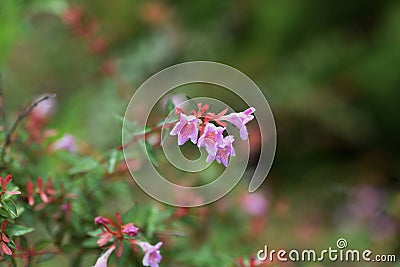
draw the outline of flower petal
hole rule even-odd
[[[113,246],[109,248],[103,255],[98,258],[94,266],[91,267],[107,267],[107,262],[110,255],[115,249],[115,246]]]
[[[10,255],[12,255],[12,251],[11,250],[6,244],[7,243],[1,242],[1,248],[5,254]]]

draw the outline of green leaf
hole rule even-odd
[[[99,162],[92,158],[85,158],[73,166],[68,172],[68,174],[73,175],[86,172],[89,172],[99,167],[100,166]]]
[[[195,110],[197,110],[198,106],[197,108],[197,103],[195,103],[193,99],[187,95],[186,96],[186,97],[190,104],[193,108]]]
[[[38,263],[36,264],[42,263],[46,261],[48,261],[55,257],[57,255],[53,254],[43,254],[45,255],[41,255],[38,259],[36,263]]]
[[[10,199],[6,199],[1,202],[3,206],[4,209],[10,214],[12,218],[16,218],[18,217],[18,213],[16,205],[14,201]]]
[[[7,233],[11,236],[22,236],[26,234],[30,233],[35,230],[34,229],[34,228],[22,226],[23,225],[11,225],[7,227]]]
[[[92,238],[88,238],[83,241],[81,245],[84,248],[97,248],[99,247],[97,243],[98,238],[90,237]]]
[[[79,248],[76,245],[72,244],[63,244],[61,250],[62,248],[63,253],[70,254],[71,254],[77,250]]]
[[[140,128],[135,130],[135,132],[131,135],[137,136],[142,135],[148,133],[153,129],[147,126],[143,126],[145,127],[138,127]]]
[[[101,229],[97,229],[92,231],[87,232],[87,236],[88,235],[92,237],[96,237],[103,232],[102,231]]]
[[[162,133],[161,140],[160,144],[163,145],[165,141],[170,135],[169,132],[170,134],[170,129],[165,129]]]
[[[171,113],[171,112],[175,110],[175,106],[171,98],[169,98],[166,103],[166,113],[167,115]]]
[[[23,250],[27,250],[29,247],[27,239],[25,237],[21,236],[19,239],[19,243]]]
[[[128,132],[126,133],[133,133],[135,128],[137,127],[137,123],[134,121],[130,121],[122,116],[118,115],[116,115],[116,119],[122,123],[123,125],[124,130]]]
[[[113,150],[112,151],[110,157],[108,161],[108,167],[107,169],[109,174],[113,173],[118,162],[122,159],[122,152],[115,149]]]
[[[154,233],[157,228],[157,222],[158,222],[156,217],[157,215],[158,210],[156,207],[152,207],[149,212],[149,214],[147,220],[147,231],[146,233],[148,237],[151,237]]]
[[[41,250],[45,248],[52,244],[52,241],[48,240],[39,240],[41,241],[36,242],[34,246],[36,248],[34,249]]]
[[[158,166],[158,162],[156,156],[154,147],[149,143],[145,140],[143,146],[143,142],[141,141],[140,140],[139,144],[143,150],[148,156],[151,162],[156,166]]]
[[[9,217],[9,213],[3,208],[0,208],[0,216],[7,218]]]

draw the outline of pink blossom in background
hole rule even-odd
[[[248,133],[247,129],[245,125],[249,122],[255,117],[251,114],[255,112],[255,108],[251,107],[240,113],[233,113],[220,117],[219,120],[224,121],[224,120],[229,122],[239,129],[240,129],[240,136],[242,140],[246,140],[248,137]]]
[[[374,239],[377,240],[383,240],[393,238],[395,238],[397,232],[399,228],[399,224],[392,218],[386,215],[382,215],[374,221],[370,227],[373,233]]]
[[[199,148],[204,147],[205,147],[208,154],[212,156],[216,156],[218,146],[222,146],[224,145],[223,141],[223,137],[222,133],[225,131],[225,127],[218,127],[211,123],[207,123],[205,127],[203,134],[200,137],[197,144]]]
[[[56,105],[56,101],[54,98],[50,98],[39,103],[37,105],[32,111],[30,115],[36,117],[36,118],[45,119],[51,115],[53,114]],[[36,99],[37,100],[38,100],[42,98],[44,96],[41,96]]]
[[[26,127],[28,131],[31,141],[41,141],[44,135],[42,132],[51,115],[53,114],[56,104],[56,100],[53,98],[52,98],[39,102],[29,114]],[[40,96],[35,100],[38,100],[44,96]]]
[[[178,143],[179,145],[183,145],[186,141],[190,139],[194,145],[195,144],[197,143],[198,131],[198,126],[197,124],[198,120],[195,116],[191,115],[188,116],[182,113],[181,112],[179,122],[175,125],[173,129],[171,130],[170,135],[178,135]]]
[[[268,206],[268,202],[266,198],[263,194],[259,193],[244,193],[239,199],[239,203],[241,208],[247,213],[254,216],[264,216],[267,212]]]
[[[76,153],[77,152],[77,148],[75,139],[72,135],[68,134],[67,134],[55,142],[51,145],[51,149],[54,151],[59,150],[64,150],[68,151],[72,153]]]

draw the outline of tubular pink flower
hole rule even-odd
[[[103,255],[98,258],[94,266],[91,267],[107,267],[107,263],[108,259],[111,254],[115,249],[115,246],[111,246]]]
[[[217,152],[217,147],[219,146],[223,147],[223,136],[222,134],[226,128],[222,127],[217,127],[213,124],[211,123],[207,123],[205,127],[204,132],[200,137],[197,144],[198,147],[205,147],[207,152],[210,156],[215,157]]]
[[[181,112],[179,122],[175,125],[173,129],[171,130],[170,135],[178,135],[178,143],[179,145],[183,145],[186,141],[190,139],[192,143],[196,144],[197,143],[198,131],[198,126],[197,124],[198,120],[195,116],[191,115],[188,116],[182,113]]]
[[[154,246],[146,242],[136,242],[137,245],[139,245],[145,254],[142,262],[143,266],[158,267],[159,267],[159,262],[161,261],[162,257],[159,250],[163,243],[159,242]]]
[[[232,144],[233,144],[234,138],[232,135],[225,137],[223,141],[223,146],[218,146],[217,151],[215,156],[210,155],[208,156],[206,161],[209,162],[213,160],[216,160],[220,165],[221,163],[226,167],[228,167],[228,162],[229,156],[235,156],[235,151]]]
[[[249,122],[255,117],[251,114],[255,112],[255,108],[251,107],[240,113],[231,113],[231,114],[220,117],[219,120],[224,120],[229,122],[239,129],[240,129],[240,136],[242,140],[246,140],[248,137],[248,133],[247,129],[245,125]]]

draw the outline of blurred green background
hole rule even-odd
[[[400,254],[399,226],[400,218],[400,115],[398,102],[400,98],[400,1],[372,1],[350,0],[346,1],[288,0],[150,1],[114,0],[81,1],[51,0],[0,0],[0,66],[9,112],[14,111],[37,95],[48,92],[57,93],[57,109],[51,127],[70,133],[99,151],[119,145],[121,128],[114,116],[122,115],[135,89],[152,74],[170,65],[193,60],[209,60],[228,64],[242,71],[255,81],[263,91],[274,113],[278,135],[278,143],[275,161],[269,176],[261,191],[268,200],[268,214],[263,226],[263,234],[248,237],[238,249],[246,254],[255,253],[266,244],[273,248],[331,247],[339,237],[345,237],[353,248],[368,248],[381,253]],[[232,199],[247,187],[246,181],[223,200],[234,203]],[[235,224],[251,225],[244,219],[238,218]],[[214,238],[232,240],[220,232]],[[364,266],[364,263],[351,263],[347,266]],[[234,230],[226,229],[226,235],[234,235]],[[303,266],[328,266],[328,264],[309,264]],[[225,229],[216,221],[215,229]],[[236,106],[240,111],[245,106]]]

